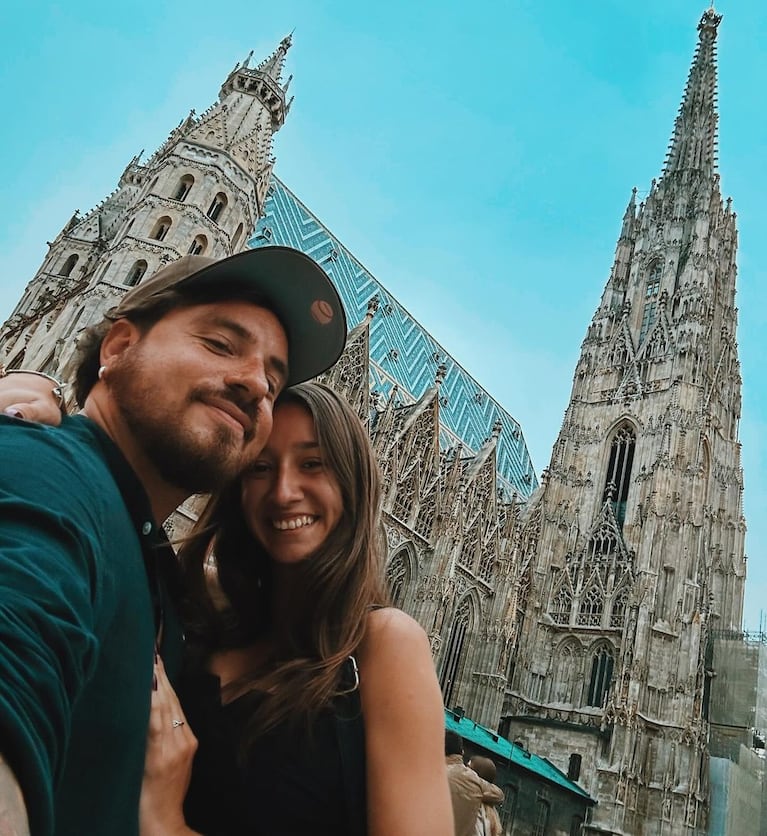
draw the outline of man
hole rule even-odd
[[[482,804],[497,804],[503,801],[503,793],[498,787],[483,780],[463,762],[463,740],[455,731],[445,730],[445,750],[448,779],[453,809],[455,836],[473,836]]]
[[[475,830],[476,836],[502,836],[502,825],[495,805],[488,803],[483,799],[479,812]],[[497,769],[495,763],[489,758],[477,755],[473,755],[468,762],[468,767],[474,771],[481,778],[489,784],[493,785],[496,779]]]
[[[335,362],[343,349],[347,329],[339,296],[322,270],[307,256],[290,248],[272,247],[245,252],[219,262],[199,256],[184,256],[130,291],[84,339],[74,387],[82,412],[55,429],[0,415],[0,691],[0,835],[30,833],[34,836],[136,836],[155,646],[159,648],[171,675],[178,664],[182,640],[171,602],[174,563],[160,525],[189,494],[214,490],[235,476],[259,452],[270,432],[273,401],[284,386],[316,376]]]

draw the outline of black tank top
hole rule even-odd
[[[207,836],[303,836],[307,834],[332,834],[336,836],[358,836],[365,833],[365,776],[364,733],[358,690],[338,699],[334,708],[322,712],[313,720],[310,734],[305,723],[284,724],[260,736],[243,760],[241,749],[242,733],[253,706],[252,697],[241,697],[221,706],[219,679],[211,674],[189,678],[182,687],[183,704],[190,724],[199,742],[185,808],[188,826]]]

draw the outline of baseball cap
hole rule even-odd
[[[272,310],[280,320],[288,336],[288,385],[305,381],[325,371],[337,361],[345,345],[347,330],[345,313],[339,294],[323,269],[311,258],[299,250],[282,246],[269,246],[244,251],[221,260],[199,255],[186,255],[172,262],[129,291],[109,314],[109,319],[130,318],[131,314],[151,309],[156,296],[158,304],[169,289],[181,295],[189,291],[221,289],[221,298],[251,300]]]

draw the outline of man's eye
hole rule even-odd
[[[207,337],[209,338],[204,338],[205,343],[214,350],[221,353],[231,353],[231,349],[228,344],[220,340],[213,338]]]

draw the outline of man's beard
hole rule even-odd
[[[108,387],[122,418],[140,448],[166,483],[191,494],[212,492],[224,486],[242,472],[242,445],[253,433],[248,433],[245,439],[240,438],[234,429],[222,424],[207,428],[198,436],[183,424],[183,415],[163,406],[163,388],[153,386],[144,372],[151,364],[144,362],[141,347],[133,346],[110,369]],[[243,406],[229,393],[198,388],[188,391],[180,408],[185,410],[206,395],[214,394],[232,399],[242,410]],[[258,412],[251,407],[245,410],[249,414]],[[254,430],[258,414],[253,414]]]

